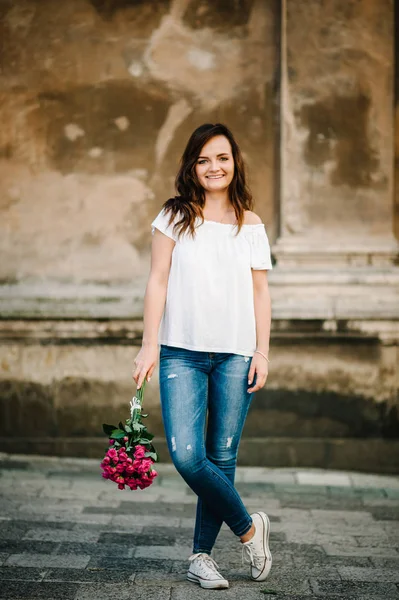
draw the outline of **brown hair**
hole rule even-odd
[[[230,202],[234,208],[237,222],[237,235],[244,221],[244,210],[252,210],[253,206],[252,195],[246,183],[245,166],[240,149],[230,129],[222,124],[203,124],[194,131],[190,137],[182,156],[179,170],[176,177],[175,184],[178,195],[167,200],[162,207],[166,213],[170,213],[169,226],[180,211],[181,219],[174,224],[178,237],[188,229],[194,238],[195,232],[194,224],[196,217],[204,218],[202,210],[205,204],[205,195],[203,187],[199,183],[195,170],[197,160],[204,145],[215,136],[222,135],[228,139],[231,146],[234,163],[234,174],[228,190]]]

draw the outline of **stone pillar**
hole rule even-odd
[[[394,147],[393,106],[394,23],[393,4],[390,0],[332,0],[328,2],[283,0],[282,21],[281,160],[281,198],[280,235],[273,249],[279,267],[316,269],[321,272],[355,267],[396,270],[393,265],[398,253],[398,244],[393,232]]]

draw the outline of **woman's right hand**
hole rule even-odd
[[[142,345],[141,349],[133,361],[134,365],[133,369],[132,376],[137,385],[137,388],[140,389],[145,377],[148,383],[150,380],[153,372],[155,368],[159,353],[159,347],[157,343],[156,344]]]

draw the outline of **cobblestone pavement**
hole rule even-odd
[[[273,566],[267,581],[260,583],[250,581],[248,565],[241,562],[240,542],[224,524],[213,553],[220,570],[230,581],[229,590],[205,591],[185,578],[191,547],[196,498],[171,465],[159,464],[159,475],[151,487],[143,491],[119,491],[114,484],[100,477],[99,461],[0,454],[0,490],[2,510],[0,520],[0,598],[84,600],[190,600],[214,598],[253,600],[267,597],[285,600],[324,598],[399,600],[399,477],[380,476],[317,470],[272,469],[240,467],[237,471],[236,485],[249,511],[264,509],[271,519],[271,546]]]

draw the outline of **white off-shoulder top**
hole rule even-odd
[[[199,217],[194,240],[187,231],[178,239],[172,228],[178,217],[168,226],[169,215],[162,209],[151,224],[151,231],[153,235],[156,228],[176,242],[173,251],[168,283],[166,302],[159,330],[158,343],[200,351],[233,353],[246,356],[252,356],[256,348],[256,327],[254,307],[253,286],[251,269],[272,269],[269,243],[264,224],[244,224],[238,236],[236,225],[205,220],[202,224]]]

